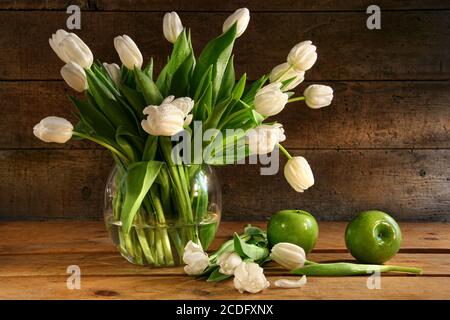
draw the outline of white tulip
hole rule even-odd
[[[33,127],[33,132],[35,136],[45,142],[65,143],[70,140],[73,134],[73,125],[67,120],[63,118],[52,116],[43,119],[37,124]]]
[[[248,9],[246,8],[242,8],[238,9],[226,19],[223,25],[223,33],[227,32],[237,21],[236,32],[236,38],[240,37],[245,31],[249,23],[250,19],[250,13]]]
[[[49,39],[49,43],[54,52],[55,52],[60,59],[67,63],[67,58],[64,53],[60,48],[59,45],[61,42],[69,33],[62,29],[60,29],[55,32],[57,33],[52,34],[52,38]]]
[[[190,275],[197,275],[201,274],[205,270],[209,263],[209,259],[207,254],[203,250],[202,246],[191,241],[189,241],[184,249],[183,260],[186,265],[184,268],[185,272]]]
[[[63,78],[70,87],[79,92],[82,92],[88,89],[88,82],[87,82],[85,70],[80,66],[74,62],[70,61],[60,69],[60,73]]]
[[[169,103],[175,106],[179,109],[186,115],[190,113],[194,106],[194,102],[191,98],[187,97],[182,97],[175,99],[174,96],[168,96],[163,100],[162,104],[167,104]]]
[[[287,138],[284,134],[284,130],[281,124],[277,123],[272,125],[262,124],[251,130],[247,133],[246,138],[246,142],[249,146],[251,154],[266,154],[272,152],[277,144],[278,143],[283,141]]]
[[[119,36],[114,38],[114,46],[118,54],[123,65],[125,65],[128,69],[132,70],[136,66],[137,68],[141,68],[143,63],[143,57],[139,49],[134,41],[127,35]]]
[[[87,69],[90,68],[93,62],[93,54],[89,48],[76,34],[72,33],[68,33],[61,29],[54,34],[53,34],[51,39],[49,39],[49,43],[52,49],[53,49],[60,59],[67,63],[71,61],[75,62],[82,67]]]
[[[298,44],[292,48],[289,54],[287,59],[288,63],[292,66],[298,71],[307,71],[313,66],[317,59],[316,46],[312,45],[312,41],[303,41]]]
[[[282,85],[280,82],[276,82],[265,86],[258,91],[255,96],[254,103],[255,108],[257,112],[265,116],[272,116],[277,114],[283,110],[288,100],[288,94],[284,93],[280,89]]]
[[[113,63],[109,64],[105,62],[103,65],[105,68],[108,74],[113,81],[116,85],[120,84],[121,81],[120,68],[116,63]]]
[[[165,37],[169,42],[174,43],[175,43],[178,37],[182,32],[183,30],[183,26],[181,21],[177,13],[175,12],[169,12],[164,15],[163,22],[163,32]]]
[[[188,114],[192,109],[194,105],[194,101],[187,97],[174,99],[174,96],[169,96],[162,102],[160,106],[153,106],[153,105],[146,107],[143,111],[144,114],[148,115],[147,119],[141,121],[141,125],[144,130],[151,135],[160,136],[172,136],[178,133],[184,129],[184,126],[189,125],[192,120],[192,114]]]
[[[300,156],[298,157],[294,157],[288,160],[284,168],[284,174],[287,181],[297,192],[302,192],[310,187],[314,184],[314,177],[310,166],[305,158]]]
[[[298,288],[303,286],[307,283],[307,279],[305,275],[299,279],[295,280],[289,279],[280,279],[275,281],[275,286],[283,288]]]
[[[285,268],[289,270],[293,270],[299,268],[303,266],[306,260],[306,255],[304,249],[292,243],[282,242],[283,243],[278,243],[272,248],[270,256],[272,260],[276,262]]]
[[[275,67],[273,69],[270,74],[270,83],[279,82],[283,82],[290,79],[295,78],[289,84],[283,88],[283,91],[288,91],[296,87],[304,81],[304,77],[305,73],[304,71],[298,71],[293,68],[290,64],[286,62]]]
[[[233,252],[224,252],[218,257],[217,262],[217,263],[220,267],[219,272],[226,275],[233,275],[234,273],[235,268],[239,266],[242,262],[241,258],[237,253]]]
[[[251,293],[257,293],[266,288],[270,286],[270,284],[265,277],[263,273],[263,269],[257,264],[253,262],[242,262],[234,271],[234,285],[237,290],[241,293],[247,291]]]
[[[316,109],[328,106],[331,104],[333,97],[333,90],[331,87],[324,85],[319,85],[315,84],[307,87],[304,92],[305,100],[306,104],[312,109]]]

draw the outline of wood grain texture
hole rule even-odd
[[[0,10],[66,10],[69,5],[75,5],[79,6],[82,10],[86,10],[92,7],[96,0],[2,0],[0,3]]]
[[[218,172],[222,185],[224,209],[224,220],[263,219],[278,210],[289,208],[300,208],[311,211],[320,219],[340,220],[349,218],[360,211],[375,208],[392,213],[394,217],[404,220],[447,220],[450,201],[450,169],[448,165],[450,158],[450,150],[342,150],[294,150],[292,154],[306,156],[315,174],[316,184],[304,193],[295,193],[287,183],[281,170],[276,176],[260,176],[259,165],[238,165],[219,168]],[[52,152],[45,150],[10,150],[0,152],[0,204],[0,215],[1,219],[22,218],[101,218],[102,212],[103,187],[112,164],[107,153],[102,150],[56,150]]]
[[[300,289],[282,289],[273,287],[273,283],[276,279],[289,277],[288,273],[272,262],[266,268],[265,273],[272,286],[259,294],[252,295],[240,294],[234,289],[232,281],[217,283],[210,283],[185,275],[181,267],[156,269],[134,266],[125,261],[113,248],[101,222],[14,222],[0,224],[0,233],[4,236],[0,246],[0,299],[221,299],[422,299],[450,299],[450,252],[432,253],[435,248],[450,249],[449,232],[450,225],[446,223],[402,223],[404,239],[402,250],[408,249],[419,250],[415,253],[400,253],[389,263],[410,266],[415,265],[424,268],[424,276],[399,275],[394,273],[384,274],[381,279],[381,290],[371,290],[367,289],[367,277],[320,278],[308,277],[308,284]],[[319,224],[321,234],[316,249],[309,256],[310,260],[324,262],[351,260],[349,253],[336,251],[336,245],[342,245],[344,223],[323,222]],[[67,275],[66,268],[70,265],[78,265],[81,269],[81,290],[68,290],[66,286]],[[213,245],[214,249],[234,232],[241,229],[241,222],[221,223],[216,241]],[[28,235],[17,242],[20,232]],[[334,250],[327,252],[320,252],[320,250]],[[431,242],[430,235],[435,239]]]
[[[182,266],[171,268],[145,268],[131,264],[124,259],[118,252],[106,253],[94,253],[52,254],[30,255],[1,255],[0,268],[0,277],[62,276],[66,275],[67,266],[74,265],[79,266],[84,276],[120,276],[133,275],[138,276],[142,275],[153,276],[184,276],[185,273]],[[450,254],[399,254],[393,259],[386,264],[404,266],[414,266],[422,268],[423,272],[422,276],[450,276]],[[345,261],[354,263],[355,261],[349,253],[313,253],[308,256],[309,261],[327,263]],[[265,268],[270,275],[289,276],[289,272],[273,262],[265,265]],[[385,276],[400,276],[396,272]]]
[[[178,0],[165,1],[153,0],[2,0],[0,3],[0,9],[16,9],[35,10],[39,9],[50,10],[58,9],[63,10],[70,4],[75,4],[86,10],[142,11],[233,11],[241,7],[246,7],[253,11],[269,11],[273,12],[282,11],[329,11],[364,10],[374,2],[367,0],[363,1],[351,0],[326,0],[316,1],[280,0],[274,1],[262,0],[243,0],[221,1],[199,0],[192,1]],[[430,9],[448,9],[450,6],[448,2],[443,0],[421,1],[415,0],[407,1],[383,0],[376,3],[384,10],[407,10]]]
[[[450,98],[450,81],[426,82],[422,81],[406,82],[388,81],[390,82],[335,82],[329,83],[335,90],[335,99],[330,107],[319,110],[308,109],[303,102],[288,105],[285,110],[274,118],[285,126],[287,137],[285,144],[288,148],[312,149],[371,148],[450,148],[450,116],[448,102]],[[34,81],[14,82],[0,82],[0,94],[3,98],[0,128],[3,133],[0,137],[0,149],[19,148],[42,148],[51,149],[95,148],[95,145],[87,142],[71,141],[65,145],[44,143],[34,137],[31,128],[45,116],[56,115],[75,121],[72,113],[74,109],[66,96],[75,93],[61,81]],[[312,82],[305,82],[297,90],[299,94]]]
[[[1,237],[8,240],[0,243],[0,256],[7,255],[40,255],[51,254],[55,255],[82,254],[108,254],[117,252],[110,239],[103,222],[97,221],[69,221],[59,222],[55,221],[29,222],[0,222]],[[400,252],[407,254],[433,253],[446,254],[450,253],[450,240],[449,223],[429,222],[425,223],[415,222],[402,222],[401,227],[403,238]],[[346,226],[346,222],[333,222],[319,221],[320,236],[313,252],[314,254],[345,253],[346,249],[344,241],[344,234]],[[211,248],[216,248],[225,241],[231,238],[234,232],[241,232],[247,223],[266,229],[266,222],[260,221],[251,221],[231,222],[223,221]]]
[[[450,57],[446,49],[450,46],[450,33],[448,12],[444,11],[383,12],[383,26],[381,30],[371,31],[366,29],[366,12],[318,13],[254,13],[246,34],[237,41],[235,52],[238,73],[247,72],[251,79],[269,71],[276,65],[284,61],[291,47],[301,40],[310,39],[318,46],[319,59],[313,69],[306,76],[311,80],[386,80],[391,79],[434,80],[450,78]],[[62,64],[48,46],[48,37],[56,30],[65,26],[66,12],[14,12],[0,11],[0,79],[59,79],[59,70]],[[92,49],[96,58],[109,62],[118,60],[113,48],[112,37],[125,33],[135,39],[147,60],[152,55],[155,59],[155,65],[158,70],[169,53],[170,46],[164,39],[162,33],[162,19],[164,12],[84,12],[83,16],[82,29],[79,34]],[[197,53],[205,45],[206,41],[219,33],[227,13],[200,13],[186,12],[182,16],[185,25],[192,28],[194,46]],[[276,31],[277,37],[270,36]]]
[[[112,299],[151,299],[162,300],[166,299],[223,300],[236,300],[285,299],[289,300],[330,299],[398,299],[415,300],[450,299],[450,277],[383,277],[380,290],[367,290],[367,277],[316,278],[308,277],[308,284],[300,289],[289,289],[269,288],[258,294],[241,294],[235,289],[231,280],[215,284],[185,276],[181,277],[172,276],[168,277],[130,276],[114,277],[113,282],[110,277],[100,276],[95,276],[83,278],[80,290],[68,290],[66,286],[67,276],[49,276],[20,278],[14,277],[6,277],[1,279],[1,283],[0,299]],[[280,278],[279,276],[266,276],[271,283]]]

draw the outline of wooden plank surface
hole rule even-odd
[[[335,98],[331,106],[320,110],[313,110],[306,107],[304,103],[289,104],[282,113],[273,118],[284,125],[287,137],[285,144],[288,148],[308,149],[375,148],[450,148],[450,116],[448,102],[450,98],[450,81],[426,82],[422,81],[406,82],[391,81],[385,82],[335,82],[327,83],[334,88]],[[3,98],[0,123],[3,133],[0,137],[0,149],[36,148],[43,149],[64,148],[68,149],[79,148],[96,148],[96,145],[79,141],[71,141],[65,145],[45,143],[32,136],[32,127],[44,117],[51,115],[58,115],[76,121],[72,114],[74,110],[66,95],[75,93],[61,81],[29,81],[0,82],[0,94]],[[306,82],[297,89],[299,94],[312,82]]]
[[[367,277],[319,278],[308,277],[308,284],[299,289],[291,289],[269,288],[258,294],[241,294],[233,287],[233,282],[229,280],[221,283],[215,284],[185,276],[158,277],[140,276],[121,276],[112,278],[103,276],[82,277],[80,290],[68,290],[66,286],[67,276],[60,276],[24,277],[26,278],[10,277],[2,278],[0,295],[0,299],[91,299],[183,299],[206,300],[214,299],[237,300],[285,299],[289,300],[346,299],[389,299],[418,300],[450,299],[450,277],[382,277],[380,290],[371,290],[367,288]],[[267,278],[271,283],[280,278],[279,276],[268,276]]]
[[[114,252],[88,253],[24,255],[1,255],[0,270],[0,277],[5,277],[62,276],[67,275],[66,270],[68,266],[73,265],[79,266],[84,276],[124,276],[128,275],[169,276],[184,276],[185,274],[182,266],[171,268],[145,268],[130,264],[114,250]],[[423,269],[423,276],[450,276],[450,254],[434,254],[424,253],[422,254],[400,253],[387,264],[405,266],[415,266]],[[349,253],[313,253],[308,256],[309,260],[316,262],[330,262],[343,261],[356,262]],[[289,276],[289,272],[278,265],[274,263],[269,263],[266,267],[270,275],[280,275]],[[385,276],[401,276],[397,274],[388,274]]]
[[[383,275],[381,279],[381,289],[367,289],[367,277],[319,278],[309,276],[307,285],[300,289],[281,289],[272,287],[257,295],[240,294],[235,290],[231,280],[215,284],[184,275],[180,267],[155,269],[135,266],[128,263],[102,241],[107,239],[105,230],[100,222],[64,222],[25,223],[12,222],[0,224],[0,232],[3,240],[0,244],[0,299],[232,299],[236,300],[243,299],[450,299],[450,252],[432,253],[433,248],[450,249],[449,233],[450,225],[442,223],[403,223],[402,228],[405,241],[401,249],[413,249],[419,251],[399,254],[389,263],[402,265],[419,266],[424,269],[424,276],[397,275],[392,273]],[[309,260],[327,262],[350,259],[349,254],[336,250],[336,243],[342,243],[344,223],[329,223],[320,223],[320,240],[317,246],[318,250],[309,255]],[[78,265],[81,269],[81,290],[68,290],[66,286],[67,275],[66,268],[70,265]],[[233,232],[241,229],[241,222],[222,223],[214,248]],[[268,280],[273,283],[276,279],[288,277],[286,272],[272,262],[265,271]],[[27,234],[22,241],[18,241],[20,232]],[[71,250],[61,251],[63,246]],[[426,252],[419,252],[426,247]],[[320,249],[329,251],[324,253]],[[435,240],[429,240],[432,236]]]
[[[402,220],[447,220],[450,201],[450,166],[450,150],[293,150],[293,155],[304,155],[308,160],[316,177],[316,184],[305,193],[297,193],[286,183],[282,170],[284,163],[280,163],[280,172],[275,176],[261,176],[258,165],[244,165],[226,166],[217,170],[222,186],[224,220],[261,220],[278,210],[289,208],[300,208],[310,211],[322,219],[335,220],[348,219],[359,211],[375,208],[389,212],[395,217]],[[17,150],[0,151],[0,204],[0,215],[2,219],[30,218],[34,219],[51,218],[102,218],[103,192],[107,175],[113,166],[108,154],[102,150]]]
[[[233,11],[238,8],[243,7],[247,7],[253,11],[330,11],[364,10],[374,2],[367,0],[336,0],[314,1],[276,0],[278,1],[258,0],[244,0],[222,1],[198,0],[193,1],[177,0],[166,1],[152,0],[2,0],[0,3],[0,10],[64,10],[68,5],[72,4],[79,5],[83,10],[128,11],[201,11]],[[448,1],[441,0],[421,1],[417,0],[405,1],[383,0],[376,3],[384,10],[393,10],[446,9],[450,8]]]
[[[312,39],[318,47],[319,58],[314,68],[307,74],[308,80],[440,80],[450,79],[450,57],[446,49],[450,46],[450,29],[448,25],[448,13],[444,11],[383,12],[383,26],[381,30],[371,31],[366,28],[366,12],[318,13],[254,13],[246,34],[237,41],[235,52],[238,73],[246,71],[250,78],[256,78],[285,60],[290,48],[300,40]],[[60,79],[59,70],[62,64],[48,46],[48,37],[57,29],[65,26],[66,13],[53,11],[38,12],[34,11],[0,11],[0,80],[44,79]],[[162,33],[162,19],[164,12],[87,12],[83,13],[82,30],[78,33],[92,49],[96,58],[110,62],[119,60],[113,48],[113,37],[125,33],[134,38],[147,59],[154,56],[156,69],[160,69],[168,54],[170,46],[164,39]],[[191,27],[196,53],[209,39],[221,32],[222,23],[229,13],[200,13],[186,12],[181,16],[185,25]],[[277,31],[277,37],[270,36],[273,31]],[[38,34],[28,30],[39,30]]]
[[[74,254],[97,254],[102,253],[109,254],[117,251],[108,235],[103,222],[97,221],[76,221],[66,222],[47,221],[43,222],[0,222],[0,233],[5,241],[0,241],[0,256],[7,255],[38,255],[53,254],[57,255]],[[425,223],[415,222],[400,222],[403,238],[401,253],[439,253],[446,254],[450,253],[450,240],[449,223],[429,222]],[[346,253],[344,235],[346,222],[329,222],[319,221],[320,236],[313,252],[318,254],[327,253]],[[220,229],[211,248],[215,248],[225,241],[231,238],[234,232],[241,232],[249,221],[233,222],[224,221],[220,225]],[[265,229],[266,222],[252,220],[251,224]]]

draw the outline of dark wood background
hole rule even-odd
[[[196,53],[211,38],[219,33],[224,19],[237,8],[245,6],[251,10],[251,22],[247,32],[237,41],[235,62],[239,73],[246,71],[253,80],[284,60],[290,48],[299,41],[309,39],[318,46],[319,59],[299,91],[311,82],[329,84],[335,89],[335,100],[329,108],[312,111],[301,104],[288,106],[277,118],[285,126],[288,139],[286,145],[297,155],[303,155],[309,160],[316,178],[315,186],[303,194],[295,193],[285,181],[282,172],[276,176],[260,176],[258,165],[230,166],[218,170],[223,188],[224,220],[265,219],[278,209],[299,208],[309,210],[322,220],[348,219],[361,210],[376,208],[383,210],[402,220],[450,220],[450,2],[446,0],[377,1],[381,9],[382,30],[367,30],[365,9],[372,1],[350,0],[300,1],[290,0],[268,1],[221,1],[201,0],[183,1],[79,0],[17,1],[1,0],[0,5],[0,97],[2,114],[0,120],[0,219],[101,219],[104,183],[112,164],[107,153],[87,142],[71,142],[64,146],[43,143],[33,137],[32,128],[43,116],[56,115],[72,119],[70,105],[65,96],[69,91],[58,75],[62,63],[49,48],[48,37],[59,28],[64,28],[68,14],[64,11],[68,4],[79,4],[82,10],[80,35],[101,61],[119,61],[113,47],[113,36],[126,33],[136,40],[145,58],[155,57],[158,69],[171,49],[162,34],[162,18],[166,10],[177,10],[185,26],[191,27]]]

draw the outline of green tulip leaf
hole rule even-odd
[[[146,67],[145,67],[143,71],[145,75],[147,75],[152,81],[153,79],[153,58],[151,58],[149,62]]]
[[[244,102],[250,105],[253,104],[254,99],[256,94],[264,85],[268,79],[269,78],[266,74],[258,80],[252,83],[252,85],[246,90],[244,95],[242,99]]]
[[[135,67],[134,72],[137,85],[138,91],[140,91],[144,97],[146,105],[158,105],[162,102],[163,98],[158,88],[154,82],[141,70]]]
[[[170,86],[169,92],[168,94],[174,95],[177,97],[189,96],[189,86],[191,79],[192,72],[195,65],[195,59],[192,51],[185,60],[179,67],[173,75]]]
[[[259,260],[264,259],[269,255],[269,252],[267,248],[258,246],[253,244],[249,244],[242,240],[236,232],[233,239],[234,241],[234,248],[237,253],[243,258],[247,257],[255,261]]]
[[[197,64],[195,68],[192,80],[194,89],[196,89],[200,83],[202,77],[210,66],[213,66],[212,72],[213,92],[213,101],[216,101],[222,82],[225,71],[231,55],[236,35],[237,24],[235,23],[229,30],[218,37],[209,42],[200,54]]]
[[[126,99],[133,109],[138,119],[141,120],[144,118],[143,110],[147,104],[141,92],[138,91],[129,87],[125,84],[120,84],[119,87],[120,91],[122,94]]]
[[[186,64],[192,64],[192,68],[195,64],[195,60],[191,42],[190,38],[190,34],[187,34],[186,30],[184,30],[178,37],[175,43],[170,57],[166,65],[161,72],[156,82],[156,85],[159,89],[161,93],[165,96],[169,95],[169,90],[174,87],[172,84],[172,80],[176,72],[188,58],[190,55],[191,57]]]
[[[122,207],[121,214],[122,227],[125,233],[130,233],[134,218],[141,206],[142,202],[149,191],[159,172],[164,162],[152,161],[147,162],[135,162],[128,167],[125,183],[125,196]]]
[[[148,135],[144,148],[142,157],[142,161],[147,161],[154,160],[155,157],[157,152],[158,142],[158,136]]]
[[[90,104],[89,101],[87,102],[79,100],[76,97],[70,96],[69,99],[76,107],[78,109],[80,116],[87,125],[94,130],[97,135],[102,136],[110,140],[115,140],[115,131],[114,127],[108,119],[104,116],[102,112],[98,110],[95,106]]]
[[[231,95],[231,93],[235,84],[235,75],[234,62],[233,63],[234,57],[235,56],[231,55],[227,64],[223,77],[220,89],[217,100],[219,101]]]
[[[207,280],[209,282],[217,282],[225,280],[231,277],[231,275],[227,275],[220,273],[219,269],[221,269],[218,267],[212,271]]]

